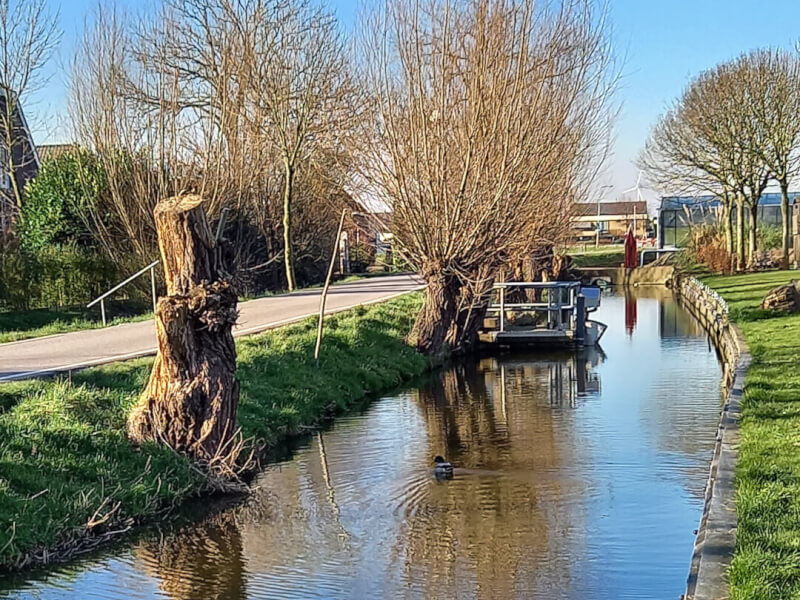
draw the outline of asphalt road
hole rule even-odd
[[[0,344],[0,382],[62,372],[115,361],[155,354],[157,345],[154,324],[151,320],[113,326],[101,329],[80,331]],[[234,331],[235,336],[247,335],[303,319],[308,316],[318,313],[321,289],[313,289],[239,303],[240,316]],[[402,275],[371,278],[347,284],[332,286],[329,290],[326,306],[326,314],[344,310],[360,305],[378,302],[421,288],[421,280],[415,276]]]

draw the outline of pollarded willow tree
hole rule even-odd
[[[372,18],[363,47],[366,60],[365,83],[375,97],[373,129],[364,138],[362,176],[392,212],[392,230],[397,248],[418,270],[427,283],[423,308],[411,334],[420,350],[433,354],[469,343],[483,314],[480,309],[496,275],[511,260],[526,254],[548,237],[547,225],[568,220],[567,210],[590,165],[602,152],[601,143],[610,118],[609,103],[614,85],[603,16],[595,13],[591,2],[535,2],[531,0],[425,0],[387,0]]]

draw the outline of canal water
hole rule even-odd
[[[148,534],[87,560],[17,581],[4,592],[12,598],[195,599],[293,598],[518,598],[567,599],[678,598],[684,589],[719,417],[721,371],[714,352],[698,324],[663,290],[649,289],[626,295],[606,295],[595,318],[609,324],[601,349],[579,354],[511,354],[456,365],[413,387],[376,401],[363,413],[340,418],[331,429],[308,439],[287,461],[269,467],[257,480],[258,490],[248,501],[200,522]],[[431,475],[432,458],[439,453],[456,465],[454,480],[438,481]]]

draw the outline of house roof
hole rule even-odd
[[[586,217],[597,216],[599,210],[599,215],[607,217],[614,216],[618,216],[621,218],[628,218],[635,214],[638,215],[647,215],[647,205],[645,201],[617,201],[613,202],[602,202],[596,203],[586,202],[574,203],[575,215]]]
[[[37,147],[39,157],[42,162],[54,159],[72,150],[77,148],[77,145],[69,143],[71,144],[44,144]]]

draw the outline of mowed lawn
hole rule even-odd
[[[741,442],[737,472],[737,509],[739,522],[736,553],[729,573],[732,599],[779,599],[800,598],[800,315],[789,315],[760,310],[759,304],[769,290],[800,276],[795,270],[724,277],[704,277],[704,281],[722,295],[730,305],[730,318],[740,325],[751,351],[753,362],[747,377],[742,409]]]

